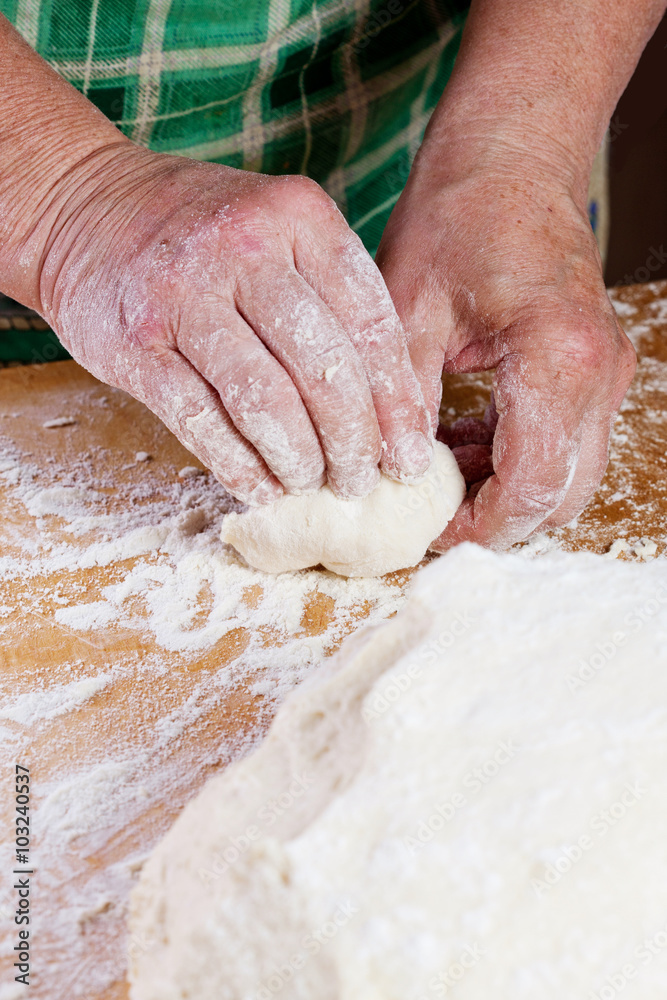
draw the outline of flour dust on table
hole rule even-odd
[[[394,619],[350,637],[332,661],[284,702],[264,743],[254,754],[213,778],[186,808],[148,861],[132,898],[131,931],[145,946],[131,955],[132,1000],[267,1000],[427,1000],[454,991],[458,1000],[510,997],[514,1000],[608,997],[611,983],[626,983],[628,997],[663,1000],[667,986],[667,671],[667,572],[663,559],[643,566],[587,555],[553,554],[538,560],[491,553],[466,543],[419,572],[407,603]]]

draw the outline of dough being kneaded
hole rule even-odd
[[[417,573],[408,600],[396,617],[350,636],[280,707],[267,737],[256,751],[213,777],[188,805],[144,867],[131,903],[130,974],[132,1000],[524,1000],[662,1000],[667,996],[667,849],[667,703],[665,570],[659,559],[642,566],[585,553],[559,553],[530,560],[519,554],[494,554],[465,542]],[[637,988],[610,988],[637,976]]]
[[[327,485],[311,495],[286,495],[272,504],[225,516],[221,533],[222,540],[233,545],[252,567],[271,573],[302,569],[320,564],[340,575],[349,577],[376,576],[415,565],[422,559],[430,543],[437,538],[456,511],[465,493],[465,484],[452,452],[442,443],[436,441],[432,464],[422,482],[412,485],[399,483],[384,476],[373,492],[363,499],[345,500],[338,498]]]

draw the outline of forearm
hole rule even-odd
[[[573,185],[583,187],[614,108],[667,4],[660,0],[473,0],[454,73],[428,128],[428,143],[438,151],[430,168],[450,171],[455,160],[465,160],[466,148],[478,159],[482,145],[490,154],[518,151],[556,163]]]
[[[88,100],[54,72],[23,40],[4,17],[0,16],[0,104],[3,110],[0,122],[0,290],[35,308],[40,308],[39,279],[40,263],[50,228],[58,213],[59,205],[54,193],[73,169],[88,157],[104,154],[129,141]]]

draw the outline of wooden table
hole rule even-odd
[[[34,964],[32,997],[53,1000],[119,1000],[128,996],[124,973],[126,903],[129,890],[148,851],[207,777],[261,734],[287,690],[339,646],[343,638],[365,621],[379,621],[396,611],[412,573],[399,573],[367,589],[316,570],[278,578],[262,577],[229,557],[220,578],[230,584],[229,622],[215,620],[215,640],[194,648],[186,633],[203,634],[224,597],[206,577],[212,549],[187,540],[214,525],[230,501],[208,476],[179,476],[179,470],[199,465],[148,411],[123,393],[101,385],[71,361],[0,371],[0,490],[2,546],[0,556],[9,567],[0,578],[1,731],[5,762],[30,765],[34,792]],[[667,283],[615,290],[613,297],[640,354],[639,371],[616,424],[608,472],[598,494],[576,524],[529,543],[536,553],[551,546],[606,552],[618,538],[628,541],[622,558],[640,558],[646,537],[664,551],[667,498]],[[447,378],[443,421],[482,413],[488,399],[490,376]],[[188,587],[187,565],[202,578],[187,625],[164,645],[171,601],[176,601],[175,620],[182,614],[180,591]],[[159,532],[166,523],[177,527],[134,555],[119,537],[142,520]],[[64,497],[92,505],[90,523],[60,515]],[[154,586],[117,597],[138,574],[144,582],[154,573]],[[5,919],[0,940],[6,957],[15,942]],[[3,796],[3,823],[14,824],[9,796]],[[297,594],[298,619],[280,613]],[[15,899],[5,892],[0,907],[9,917]],[[64,416],[77,422],[47,429],[44,424]],[[0,986],[14,977],[5,956]],[[1,855],[7,872],[14,857],[5,843]],[[110,592],[122,613],[110,618]],[[94,613],[101,615],[95,627],[81,627]],[[86,566],[86,552],[99,553],[103,555]],[[175,581],[175,566],[184,567],[185,579]],[[150,453],[151,460],[137,463],[136,452]],[[88,618],[76,619],[82,604]],[[161,633],[150,624],[160,619]]]

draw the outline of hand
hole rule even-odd
[[[285,491],[315,490],[327,479],[337,493],[349,497],[366,495],[377,482],[380,468],[395,478],[417,477],[431,461],[432,433],[420,389],[411,367],[404,333],[378,270],[335,206],[318,185],[303,177],[271,177],[149,152],[123,141],[95,152],[63,177],[49,200],[49,226],[39,284],[42,311],[74,358],[100,379],[124,389],[145,403],[238,499],[251,503],[269,502]]]
[[[464,539],[503,548],[528,536],[534,530],[564,525],[581,512],[598,486],[606,467],[611,422],[635,372],[635,352],[619,325],[605,291],[597,247],[586,216],[584,186],[574,190],[559,171],[526,153],[503,148],[476,158],[467,170],[431,171],[428,152],[421,155],[389,221],[376,258],[409,336],[411,356],[433,421],[437,420],[443,372],[472,372],[495,369],[494,392],[498,418],[493,444],[493,475],[470,495],[433,547],[441,550]]]

